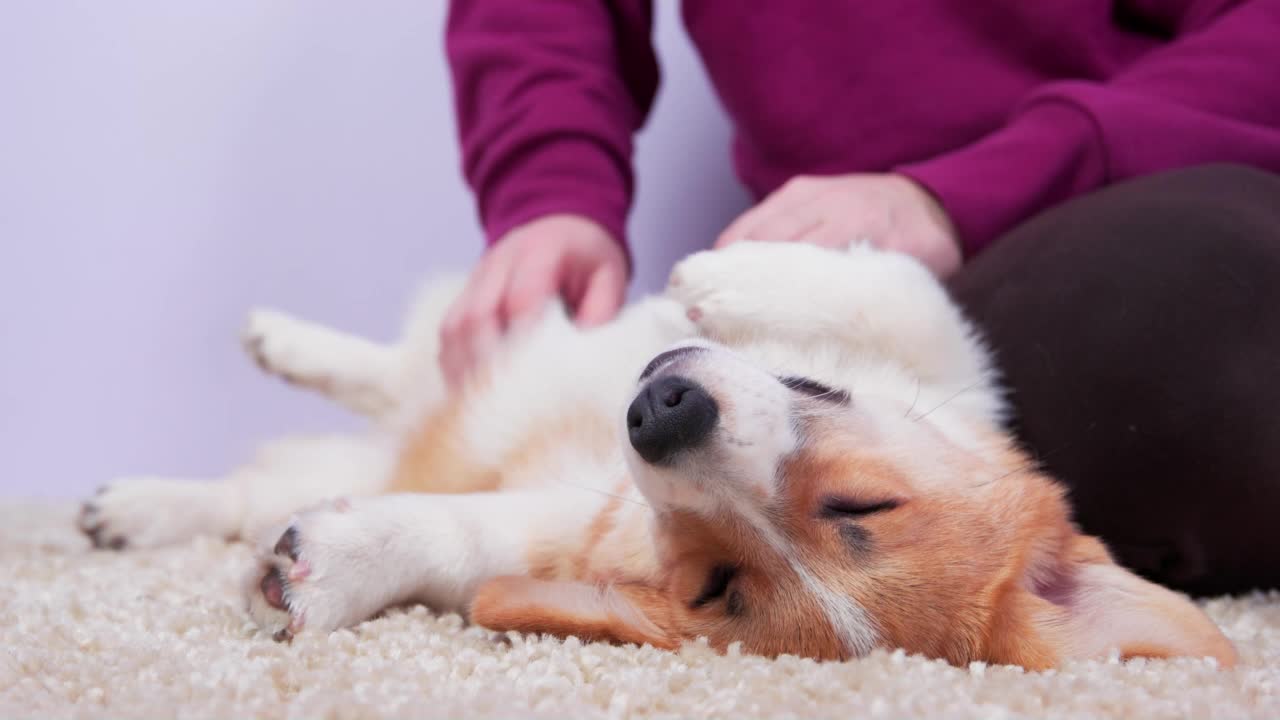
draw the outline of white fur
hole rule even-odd
[[[266,534],[259,546],[258,564],[245,578],[249,613],[268,631],[311,629],[332,630],[358,623],[393,605],[415,600],[444,611],[462,611],[480,583],[495,576],[525,573],[528,547],[545,535],[570,530],[563,525],[546,526],[547,517],[579,517],[584,525],[602,504],[598,497],[577,493],[543,491],[447,495],[388,495],[363,499],[327,501],[294,516],[286,525],[295,532],[297,561],[275,551],[275,543],[285,528]],[[291,617],[265,604],[258,586],[268,568],[278,568],[287,579]]]
[[[403,437],[445,397],[437,360],[439,323],[461,284],[455,279],[436,284],[417,303],[400,341],[382,346],[274,313],[258,312],[251,320],[246,346],[265,369],[321,392],[376,421],[367,436],[289,440],[267,446],[256,460],[215,486],[131,479],[114,484],[89,504],[81,524],[105,538],[119,537],[134,547],[178,542],[192,535],[263,537],[261,560],[247,588],[250,611],[262,626],[275,632],[290,625],[329,630],[365,619],[392,603],[418,599],[442,608],[462,609],[479,583],[493,575],[525,572],[525,552],[534,544],[580,531],[628,470],[655,513],[674,506],[706,512],[728,509],[751,518],[818,597],[851,654],[866,653],[876,636],[861,607],[827,589],[787,548],[752,498],[771,496],[777,463],[800,442],[788,425],[792,396],[776,381],[775,374],[803,374],[839,387],[856,398],[849,419],[891,445],[929,431],[961,446],[977,446],[972,426],[998,422],[1004,410],[989,361],[973,332],[926,270],[909,258],[856,246],[846,254],[805,246],[743,243],[721,251],[696,254],[676,267],[668,294],[636,303],[609,325],[584,332],[572,325],[561,307],[553,307],[531,330],[509,341],[492,367],[494,382],[468,396],[462,441],[471,457],[496,459],[519,445],[539,423],[571,413],[618,423],[618,446],[601,457],[564,438],[563,451],[526,477],[507,480],[519,491],[457,496],[372,496],[386,488]],[[709,461],[670,471],[646,466],[626,444],[623,417],[642,367],[658,352],[691,339],[711,349],[678,365],[729,401]],[[266,605],[256,584],[270,567],[299,576],[287,588],[293,619]],[[285,524],[292,524],[305,573],[273,548]],[[288,521],[289,514],[334,496],[354,496],[349,504],[322,503]],[[627,504],[628,511],[651,512],[641,504]]]
[[[263,369],[294,383],[323,392],[352,411],[373,418],[383,417],[396,405],[396,355],[391,349],[363,339],[354,337],[271,310],[251,311],[243,339],[247,351]]]

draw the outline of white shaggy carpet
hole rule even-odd
[[[1076,663],[1056,673],[1030,674],[1008,667],[957,668],[896,653],[880,653],[856,662],[824,665],[788,657],[774,661],[734,655],[721,657],[696,644],[678,653],[501,635],[463,626],[457,617],[436,618],[421,608],[402,611],[331,636],[303,636],[286,646],[256,632],[241,608],[237,588],[247,549],[207,540],[168,550],[122,554],[91,552],[72,528],[73,507],[0,503],[0,717],[354,718],[359,717],[757,717],[1102,718],[1280,718],[1280,594],[1213,600],[1205,606],[1242,650],[1242,667],[1226,673],[1200,661]]]

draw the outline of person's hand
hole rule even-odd
[[[592,326],[612,319],[622,305],[627,279],[627,259],[618,242],[600,225],[581,216],[560,214],[545,216],[512,229],[488,250],[468,279],[466,287],[448,311],[441,328],[440,364],[449,386],[455,386],[490,354],[507,332],[519,329],[538,315],[550,299],[563,297],[579,326]]]
[[[963,261],[960,245],[951,221],[931,194],[912,180],[897,174],[851,174],[825,177],[797,176],[734,221],[721,233],[714,246],[719,248],[741,241],[787,241],[806,242],[828,247],[843,248],[856,241],[867,242],[876,247],[913,255],[938,276],[945,277],[957,270]]]

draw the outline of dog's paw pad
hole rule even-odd
[[[297,549],[297,545],[298,533],[296,527],[290,526],[283,533],[273,548],[274,554],[286,557],[296,563],[299,559]]]
[[[92,546],[97,549],[124,550],[129,543],[125,536],[118,534],[109,527],[100,507],[93,501],[86,501],[81,507],[77,519],[77,527],[89,540]]]
[[[400,579],[396,574],[397,568],[379,568],[386,546],[385,527],[374,518],[367,518],[346,498],[322,502],[298,514],[277,534],[268,535],[259,547],[258,559],[245,585],[249,613],[262,629],[275,637],[291,638],[306,626],[323,632],[353,625],[368,618],[384,607],[385,586],[393,587]]]
[[[291,525],[281,536],[273,548],[274,554],[288,559],[293,563],[288,569],[288,579],[292,582],[298,582],[309,576],[311,572],[311,566],[305,559],[301,558],[298,549],[298,531]]]
[[[275,609],[287,612],[285,597],[285,579],[278,568],[272,568],[263,577],[259,585],[260,590],[264,599],[268,605]]]
[[[260,577],[250,590],[249,609],[261,626],[268,630],[276,641],[288,641],[304,627],[303,612],[299,606],[304,590],[302,582],[310,573],[310,567],[300,554],[299,532],[295,525],[290,525],[281,535],[274,545],[270,553],[262,557],[256,574]]]

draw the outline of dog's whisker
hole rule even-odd
[[[1035,455],[1032,460],[1009,471],[989,480],[973,485],[974,488],[984,487],[988,485],[993,484],[1007,477],[1030,470],[1034,470],[1042,467],[1044,461],[1048,458],[1074,445],[1074,442],[1069,442],[1049,452],[1042,455]]]
[[[912,402],[903,417],[905,418],[909,418],[919,400],[922,383],[918,375],[915,380],[917,380],[915,394]]]
[[[959,390],[945,400],[929,410],[919,415],[912,419],[913,422],[919,422],[930,415],[956,399],[960,396],[982,385],[985,381],[979,380]]]
[[[651,506],[644,502],[618,494],[599,489],[586,486],[581,486],[563,481],[556,481],[560,484],[572,488],[589,492],[593,492],[598,494],[616,499],[646,508],[651,508]]]

